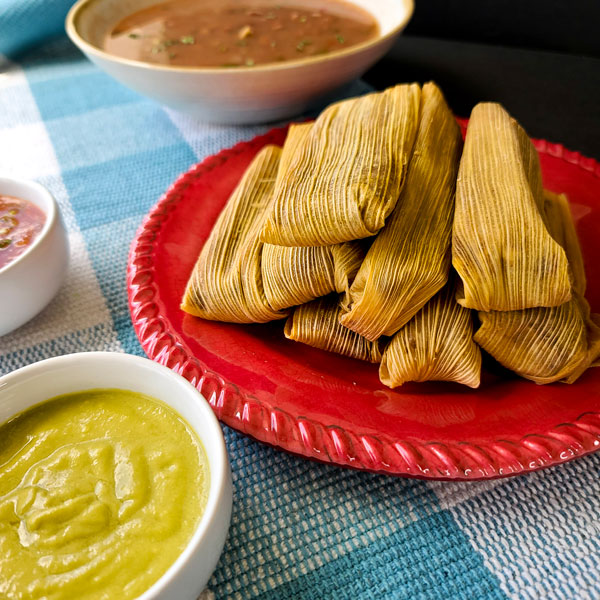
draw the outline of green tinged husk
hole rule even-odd
[[[263,242],[286,246],[316,246],[331,245],[375,235],[383,226],[386,218],[394,208],[404,181],[418,124],[420,89],[417,84],[396,86],[385,91],[339,102],[326,108],[315,122],[306,139],[291,159],[287,168],[279,173],[274,192],[274,201],[261,234]]]
[[[420,120],[412,157],[409,164],[405,183],[396,206],[370,248],[346,297],[343,307],[348,311],[341,316],[341,324],[374,341],[382,335],[391,336],[411,319],[435,293],[446,284],[450,267],[450,250],[456,179],[462,146],[460,130],[438,87],[431,82],[422,86]]]
[[[564,250],[547,231],[543,213],[544,202],[539,159],[536,150],[525,132],[499,104],[483,103],[474,107],[468,126],[458,175],[453,233],[452,263],[463,282],[456,299],[464,306],[482,311],[509,311],[542,306],[559,306],[571,298],[571,284],[567,259]]]

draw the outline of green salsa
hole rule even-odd
[[[171,565],[189,541],[205,508],[209,485],[208,463],[202,445],[185,421],[169,407],[147,396],[125,390],[104,389],[80,392],[58,397],[33,407],[0,426],[0,599],[64,599],[135,598],[149,588]]]

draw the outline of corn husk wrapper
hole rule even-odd
[[[573,275],[573,299],[557,307],[539,307],[520,311],[479,313],[481,325],[475,335],[475,341],[503,365],[523,377],[540,384],[561,381],[572,384],[589,366],[599,365],[600,349],[600,322],[597,315],[590,315],[589,305],[584,297],[586,283],[582,256],[566,197],[546,193],[546,216],[549,230],[553,237],[565,248]]]
[[[548,231],[559,245],[564,249],[568,261],[571,274],[572,291],[573,295],[583,299],[587,285],[583,257],[575,227],[566,195],[553,193],[548,190],[544,190],[544,213]]]
[[[307,122],[305,123],[294,123],[289,126],[285,141],[281,153],[278,171],[278,175],[280,174],[287,173],[297,153],[302,152],[302,148],[311,132],[314,124],[313,122]]]
[[[473,338],[472,312],[459,305],[455,299],[455,284],[449,284],[439,292],[394,336],[384,352],[379,373],[382,383],[393,388],[410,381],[422,382],[436,380],[457,382],[475,388],[480,385],[481,363],[481,353]]]
[[[462,145],[460,130],[439,89],[434,83],[427,83],[422,90],[420,123],[405,183],[396,206],[372,245],[345,299],[344,308],[349,311],[341,316],[341,323],[372,341],[383,335],[391,336],[412,318],[434,294],[444,286],[448,278],[451,257],[450,250],[456,178]]]
[[[257,155],[248,168],[218,219],[200,254],[187,285],[181,307],[186,312],[206,319],[240,323],[265,322],[285,317],[287,313],[271,309],[265,297],[261,271],[261,260],[263,245],[257,237],[264,222],[265,211],[271,199],[281,151],[277,146],[266,146]]]
[[[264,244],[262,253],[261,268],[265,295],[270,306],[275,310],[280,310],[307,302],[335,291],[345,292],[353,279],[364,257],[364,252],[358,241],[330,246],[296,247]],[[285,172],[289,167],[290,162],[302,146],[313,127],[313,123],[303,123],[290,126],[281,154],[278,173]]]
[[[463,306],[481,311],[509,311],[541,306],[558,306],[571,298],[571,284],[567,258],[563,249],[547,231],[543,213],[544,204],[538,155],[526,133],[499,104],[483,103],[474,108],[469,122],[457,181],[452,254],[453,265],[463,281],[456,298]]]
[[[358,242],[349,242],[332,246],[310,247],[288,247],[265,244],[263,248],[261,267],[265,296],[270,306],[275,310],[279,310],[305,303],[335,291],[342,293],[347,291],[359,268],[364,257],[364,251]]]
[[[274,194],[274,201],[260,239],[268,243],[286,246],[314,246],[331,245],[375,235],[383,226],[386,218],[394,208],[404,181],[418,123],[420,91],[418,84],[396,86],[385,91],[339,102],[326,108],[316,120],[305,141],[292,158],[287,169],[278,176]]]
[[[324,350],[344,355],[349,357],[376,363],[381,361],[381,352],[378,342],[372,342],[339,324],[340,307],[338,295],[329,295],[297,307],[285,323],[284,333],[287,338]]]

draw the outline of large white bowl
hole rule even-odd
[[[46,188],[35,182],[4,177],[0,177],[0,194],[16,197],[29,201],[38,206],[46,214],[46,220],[41,232],[24,253],[0,269],[0,336],[6,334],[27,322],[43,309],[55,295],[63,282],[67,271],[69,255],[67,234],[55,199]]]
[[[379,24],[380,34],[377,38],[329,55],[271,64],[234,68],[198,68],[155,65],[116,57],[102,50],[103,39],[112,26],[125,16],[150,5],[158,3],[158,0],[79,0],[72,8],[67,17],[66,30],[72,41],[97,65],[125,85],[140,93],[176,110],[188,113],[210,122],[221,123],[253,123],[277,120],[299,114],[344,84],[360,76],[387,52],[410,20],[414,7],[413,0],[347,0],[371,13]]]
[[[230,469],[221,428],[209,405],[195,388],[182,377],[165,367],[147,359],[120,353],[90,352],[51,358],[22,368],[0,378],[0,424],[32,406],[58,395],[98,388],[117,388],[149,395],[167,404],[183,417],[199,437],[206,452],[210,471],[210,484],[207,504],[198,526],[186,548],[164,575],[136,600],[196,600],[206,585],[222,551],[229,526],[232,506],[232,485]]]

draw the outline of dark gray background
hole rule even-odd
[[[478,101],[499,101],[521,123],[532,137],[544,138],[600,160],[600,1],[536,0],[416,0],[415,13],[411,22],[390,53],[365,75],[365,79],[377,88],[383,88],[398,82],[434,80],[441,86],[452,109],[458,116],[467,116]]]

